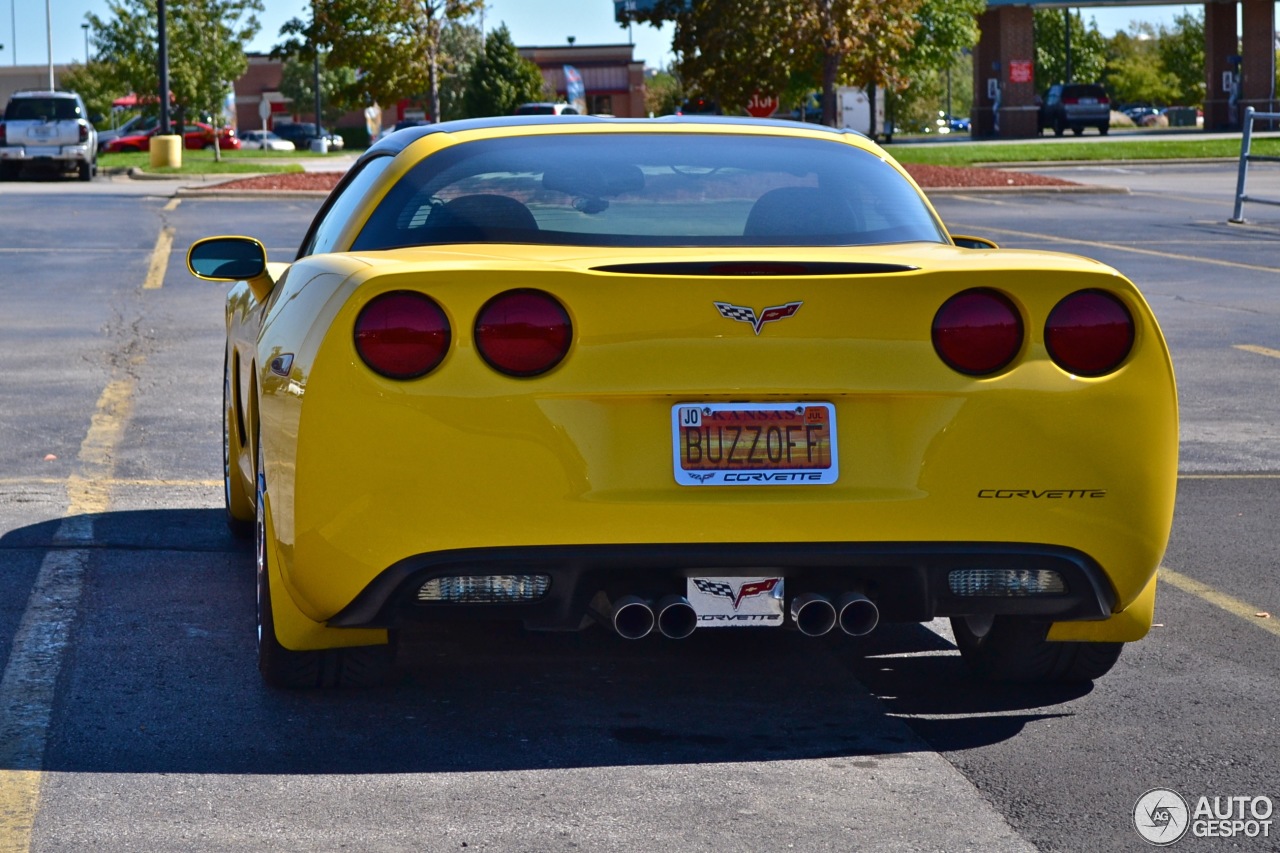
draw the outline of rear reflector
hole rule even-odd
[[[482,307],[475,324],[475,342],[482,357],[493,368],[508,375],[522,377],[536,376],[552,369],[567,355],[572,338],[572,325],[566,310],[552,295],[537,290],[521,289],[504,292],[492,298]]]
[[[1117,297],[1101,290],[1086,290],[1074,293],[1061,300],[1050,313],[1045,328],[1045,343],[1051,357],[1063,370],[1078,376],[1099,376],[1113,371],[1125,360],[1133,346],[1135,334],[1133,318],[1128,309]]]
[[[467,603],[511,603],[536,601],[544,597],[550,586],[550,576],[541,574],[528,575],[483,575],[449,576],[434,578],[424,583],[418,592],[417,599],[421,602]]]
[[[961,292],[950,298],[938,311],[933,321],[932,336],[935,349],[944,362],[959,372],[971,375],[987,375],[1003,369],[1016,357],[1023,344],[1023,327],[1021,315],[1009,298],[995,290],[980,288]]]
[[[1060,574],[1053,570],[1041,569],[961,569],[949,571],[948,582],[952,594],[961,597],[1021,597],[1037,595],[1054,595],[1066,593],[1066,586]]]
[[[439,305],[423,294],[411,291],[394,291],[374,297],[361,311],[355,323],[354,336],[356,350],[366,365],[379,374],[396,379],[410,379],[425,375],[441,363],[448,351],[451,335],[448,319]]]

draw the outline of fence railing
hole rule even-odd
[[[1256,162],[1280,162],[1280,156],[1255,155],[1251,151],[1253,127],[1255,121],[1280,121],[1280,113],[1259,113],[1252,107],[1248,107],[1245,111],[1237,185],[1233,215],[1229,221],[1236,224],[1244,223],[1243,206],[1246,201],[1259,204],[1280,205],[1280,200],[1276,200],[1251,197],[1246,194],[1246,182],[1249,163]]]

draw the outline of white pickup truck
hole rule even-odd
[[[90,181],[97,172],[97,133],[89,117],[83,101],[77,93],[45,90],[25,90],[14,93],[7,104],[0,127],[0,180],[12,180],[28,165],[65,171],[76,170],[81,181]]]

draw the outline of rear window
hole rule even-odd
[[[881,158],[839,141],[748,135],[585,134],[494,139],[457,145],[424,159],[395,184],[368,220],[351,248],[358,251],[452,243],[501,242],[622,247],[844,245],[915,241],[945,242],[942,229],[913,186]]]
[[[5,121],[34,120],[50,121],[55,120],[71,120],[83,117],[76,101],[71,98],[50,98],[33,97],[29,98],[12,98],[6,108],[4,117]]]
[[[1091,98],[1100,99],[1106,97],[1106,91],[1101,85],[1072,84],[1064,86],[1063,93],[1063,98]]]

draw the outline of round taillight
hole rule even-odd
[[[1024,334],[1021,315],[1009,298],[992,289],[973,289],[954,295],[939,309],[933,321],[932,336],[935,349],[944,362],[957,371],[971,375],[986,375],[1000,370],[1014,360],[1022,346]]]
[[[1131,350],[1135,339],[1135,328],[1131,313],[1120,299],[1109,293],[1097,290],[1085,290],[1071,294],[1060,301],[1050,313],[1045,328],[1045,343],[1052,360],[1068,373],[1083,376],[1098,376],[1111,372],[1123,362]]]
[[[475,342],[482,357],[493,368],[508,375],[525,377],[542,374],[556,366],[567,354],[572,338],[572,325],[566,309],[552,296],[542,291],[522,289],[504,292],[490,299],[479,312],[475,326]]]
[[[397,379],[410,379],[424,375],[439,365],[447,353],[451,338],[449,322],[444,312],[436,302],[421,293],[406,291],[394,291],[377,296],[367,303],[357,317],[354,330],[355,347],[360,357],[369,368],[386,377]]]

